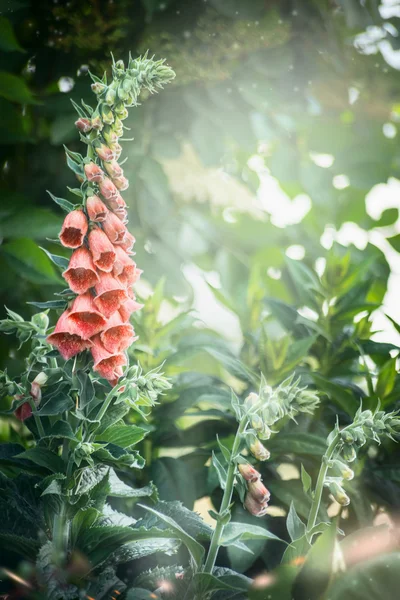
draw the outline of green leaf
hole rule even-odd
[[[2,71],[0,74],[0,95],[8,100],[21,104],[38,104],[38,101],[34,97],[23,79],[15,75]]]
[[[111,467],[109,474],[109,486],[110,484],[109,496],[113,497],[128,498],[133,498],[150,497],[154,500],[158,499],[157,498],[157,491],[155,487],[152,483],[144,487],[140,488],[133,488],[122,481],[118,477],[113,469]]]
[[[34,241],[27,238],[19,238],[6,243],[1,246],[1,252],[4,256],[11,267],[17,272],[19,277],[38,285],[42,284],[47,285],[60,283],[60,279],[56,274],[51,264],[41,251]]]
[[[79,402],[79,409],[84,410],[90,404],[95,396],[95,392],[93,384],[89,374],[84,371],[80,370],[75,374],[78,382]]]
[[[395,358],[390,358],[381,368],[379,372],[378,378],[375,391],[376,395],[382,400],[391,393],[395,385],[397,375],[397,371],[396,367],[397,359]]]
[[[302,433],[290,433],[280,432],[279,434],[268,441],[268,448],[273,455],[292,454],[301,455],[322,456],[326,450],[326,439],[314,434]]]
[[[106,413],[103,418],[99,426],[96,431],[97,436],[106,431],[110,427],[121,420],[129,411],[129,407],[125,404],[114,404],[108,408]]]
[[[400,234],[396,234],[396,235],[385,239],[387,239],[387,240],[391,245],[397,252],[400,252]]]
[[[197,569],[201,566],[204,555],[204,548],[192,537],[188,534],[170,517],[152,508],[143,505],[139,505],[145,510],[157,516],[162,521],[168,525],[168,526],[186,546],[190,554]]]
[[[332,523],[330,527],[320,536],[312,547],[307,555],[306,560],[297,578],[293,587],[293,600],[302,600],[305,596],[310,600],[317,600],[322,596],[328,585],[331,575],[334,550],[336,542],[336,524]]]
[[[0,49],[7,52],[9,51],[13,51],[26,52],[20,45],[17,40],[12,26],[9,20],[4,17],[0,17]]]
[[[43,208],[30,207],[29,211],[27,210],[18,209],[6,217],[2,219],[0,227],[0,235],[7,239],[24,237],[28,232],[31,239],[43,240],[54,237],[58,234],[60,227],[59,217],[51,210]]]
[[[374,225],[378,227],[386,227],[394,224],[397,220],[399,216],[399,212],[398,208],[388,208],[390,209],[385,209],[382,213],[379,219]]]
[[[312,481],[311,477],[306,470],[303,465],[302,463],[301,465],[301,479],[303,486],[303,490],[306,495],[310,489],[312,485]]]
[[[93,527],[100,514],[99,511],[93,508],[88,508],[86,509],[79,509],[72,520],[71,525],[71,544],[72,548],[74,548],[80,535],[82,535],[87,529]]]
[[[244,578],[238,575],[230,575],[217,577],[208,573],[196,573],[193,578],[196,591],[200,594],[203,595],[220,590],[241,591],[247,592],[251,584]]]
[[[39,248],[50,258],[50,259],[53,263],[63,270],[67,269],[69,264],[69,260],[68,258],[52,254],[49,251],[42,247]]]
[[[43,439],[51,439],[64,438],[76,441],[75,435],[69,423],[63,420],[59,420],[53,425],[45,428],[45,435]]]
[[[48,469],[55,473],[63,472],[64,468],[64,464],[61,458],[56,454],[49,449],[38,446],[34,447],[36,448],[29,449],[19,454],[15,457],[29,460],[33,462],[38,465]]]
[[[242,541],[257,539],[269,539],[279,541],[283,541],[277,536],[262,527],[257,526],[245,523],[240,523],[230,522],[225,527],[223,532],[221,545],[228,546],[239,540]]]
[[[60,309],[64,310],[66,308],[67,304],[65,300],[50,300],[52,301],[40,302],[36,302],[30,301],[26,303],[33,306],[34,306],[41,309]]]
[[[15,553],[29,560],[33,560],[35,559],[40,546],[39,542],[37,540],[31,539],[25,536],[21,536],[9,533],[0,532],[0,544],[4,549],[7,548],[7,552],[10,551]]]
[[[359,406],[359,398],[358,400],[354,397],[353,393],[344,387],[316,373],[310,373],[318,389],[326,393],[333,402],[349,415],[353,417],[355,414]]]
[[[71,212],[71,211],[75,210],[78,205],[74,204],[73,204],[69,201],[65,199],[54,196],[51,192],[47,190],[47,192],[50,196],[53,201],[57,204],[64,210],[67,212]]]
[[[113,425],[107,429],[104,433],[98,435],[96,438],[103,442],[109,442],[117,444],[123,448],[128,448],[142,441],[148,432],[146,430],[134,425]]]
[[[126,600],[161,600],[161,597],[157,594],[148,590],[141,588],[135,588],[137,587],[129,589],[126,596]]]
[[[293,502],[291,503],[289,511],[286,522],[286,525],[291,541],[297,540],[305,535],[305,531],[306,529],[305,525],[298,516]]]
[[[217,473],[220,487],[224,490],[226,486],[227,473],[225,469],[220,462],[216,456],[214,452],[212,454],[212,464],[215,469]]]
[[[70,410],[75,404],[67,392],[69,386],[67,382],[63,381],[48,387],[43,394],[41,403],[36,411],[39,416],[52,416],[59,415],[66,411]]]
[[[153,480],[159,491],[161,498],[167,502],[177,500],[181,501],[187,508],[192,509],[194,504],[197,499],[195,474],[181,458],[163,457],[156,460],[151,466],[150,476]]]

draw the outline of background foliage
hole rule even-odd
[[[365,200],[372,187],[400,174],[400,153],[395,131],[400,113],[398,72],[383,59],[384,48],[398,49],[398,14],[382,11],[374,0],[366,2],[209,0],[201,3],[175,0],[34,2],[4,0],[0,4],[0,71],[1,191],[0,302],[27,316],[32,312],[26,300],[42,301],[63,288],[60,278],[39,246],[52,250],[62,219],[45,190],[61,196],[66,185],[75,186],[65,165],[63,144],[79,149],[70,98],[88,100],[87,70],[100,71],[108,65],[110,50],[117,56],[146,50],[166,58],[176,72],[175,82],[161,96],[148,99],[128,120],[135,141],[125,144],[126,172],[132,184],[126,194],[132,230],[136,237],[137,262],[145,271],[145,280],[155,291],[137,318],[136,329],[141,339],[131,350],[145,370],[161,365],[174,380],[173,388],[151,414],[151,434],[143,444],[147,464],[141,485],[153,479],[163,500],[181,500],[188,509],[205,496],[219,503],[218,475],[207,465],[217,434],[229,444],[236,425],[228,409],[230,400],[228,384],[244,395],[258,386],[261,372],[272,386],[294,371],[323,395],[317,417],[290,424],[268,444],[273,457],[262,469],[275,509],[264,523],[279,536],[286,536],[283,517],[294,497],[299,515],[307,516],[308,508],[299,477],[300,462],[314,478],[337,413],[344,424],[352,418],[362,397],[364,407],[375,408],[378,396],[385,409],[395,409],[400,385],[396,367],[397,346],[372,337],[371,315],[382,314],[390,270],[382,247],[400,251],[397,208],[385,210],[376,220],[367,213]],[[359,458],[356,478],[346,489],[353,501],[340,524],[345,533],[370,525],[383,509],[393,517],[399,508],[400,474],[392,441]],[[278,565],[282,550],[272,541],[251,541],[255,555],[245,555],[232,546],[221,559],[226,565],[251,575]],[[225,306],[238,333],[211,330],[190,309],[198,300],[188,280],[194,271],[210,288],[199,300]],[[280,228],[273,203],[257,200],[256,191],[271,175],[277,180],[293,215],[305,193],[311,206],[304,218]],[[366,246],[362,250],[332,241],[344,223],[354,222],[363,230]],[[0,349],[2,363],[14,374],[22,357],[13,338],[3,336]],[[16,424],[4,418],[0,430],[1,440],[14,440]],[[293,246],[304,247],[304,258],[294,261],[293,257]],[[255,521],[239,507],[235,519]],[[290,464],[295,478],[288,479],[282,466]],[[383,321],[399,333],[399,324]]]

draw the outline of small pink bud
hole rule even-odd
[[[86,118],[79,118],[75,123],[75,125],[79,131],[83,132],[84,133],[88,133],[92,128],[92,121]]]
[[[94,228],[89,234],[88,239],[89,247],[95,266],[102,271],[111,272],[115,261],[115,251],[113,246],[105,233],[100,228]]]
[[[123,191],[127,189],[129,186],[129,182],[127,178],[123,176],[113,177],[113,181],[115,185],[119,191]]]
[[[110,241],[114,244],[119,244],[124,242],[127,231],[126,227],[116,215],[112,212],[108,212],[105,219],[103,223],[103,229]]]
[[[123,170],[116,160],[112,160],[112,161],[104,163],[104,167],[109,176],[113,178],[117,178],[123,176]]]
[[[261,476],[259,472],[253,467],[249,464],[248,463],[244,464],[243,463],[238,465],[238,469],[240,473],[246,481],[251,482],[255,482],[259,480]]]
[[[108,178],[106,177],[99,185],[100,192],[102,196],[103,196],[105,200],[110,200],[117,197],[118,193],[118,191],[116,187],[112,181]]]
[[[244,506],[249,513],[257,517],[265,516],[268,505],[266,502],[262,503],[259,502],[248,492],[245,498]]]
[[[41,386],[36,382],[32,382],[31,387],[30,394],[31,396],[34,400],[36,406],[38,406],[40,403],[42,397]]]
[[[103,222],[105,219],[108,212],[107,208],[100,198],[96,195],[91,195],[93,196],[88,197],[86,201],[86,207],[88,214],[90,220],[94,222]]]
[[[248,491],[255,500],[260,503],[268,502],[270,498],[270,492],[260,480],[254,481],[249,481],[248,486]]]
[[[95,146],[95,151],[101,160],[106,161],[110,161],[114,159],[115,158],[113,150],[111,148],[104,144],[99,144],[101,145]]]
[[[25,402],[25,403],[18,407],[14,412],[15,417],[22,422],[29,418],[32,414],[32,410],[31,406],[29,402]],[[20,399],[19,395],[14,397],[16,399]]]
[[[264,461],[269,459],[270,457],[270,453],[261,442],[257,439],[256,440],[256,441],[250,445],[249,449],[252,454],[257,460]]]
[[[95,162],[91,162],[87,164],[85,164],[84,169],[86,177],[90,182],[100,183],[104,178],[104,173],[100,166],[94,163]]]

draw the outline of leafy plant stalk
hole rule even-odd
[[[235,476],[237,468],[235,458],[238,454],[242,437],[248,422],[248,417],[245,413],[240,422],[237,430],[232,448],[229,466],[227,472],[226,484],[220,508],[218,520],[212,536],[210,545],[203,571],[206,573],[212,573],[220,545],[221,539],[228,514],[233,492]]]
[[[318,476],[313,498],[311,508],[308,519],[305,533],[307,540],[311,543],[313,535],[312,531],[316,524],[316,521],[321,502],[324,485],[329,467],[329,462],[332,458],[335,452],[338,443],[340,439],[340,435],[336,434],[327,449],[322,459],[321,465]]]

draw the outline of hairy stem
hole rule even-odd
[[[306,538],[311,543],[313,535],[311,532],[315,525],[320,506],[324,484],[326,476],[329,466],[329,462],[333,456],[340,438],[339,434],[336,434],[333,439],[323,457],[314,493],[314,495],[308,520],[306,530]]]
[[[220,517],[217,522],[212,537],[207,557],[203,571],[206,573],[212,573],[219,549],[224,527],[224,521],[222,516],[229,508],[232,498],[236,468],[235,458],[239,451],[241,439],[248,421],[248,417],[246,414],[241,420],[236,434],[232,448],[230,461],[227,474],[226,484],[219,512]]]

